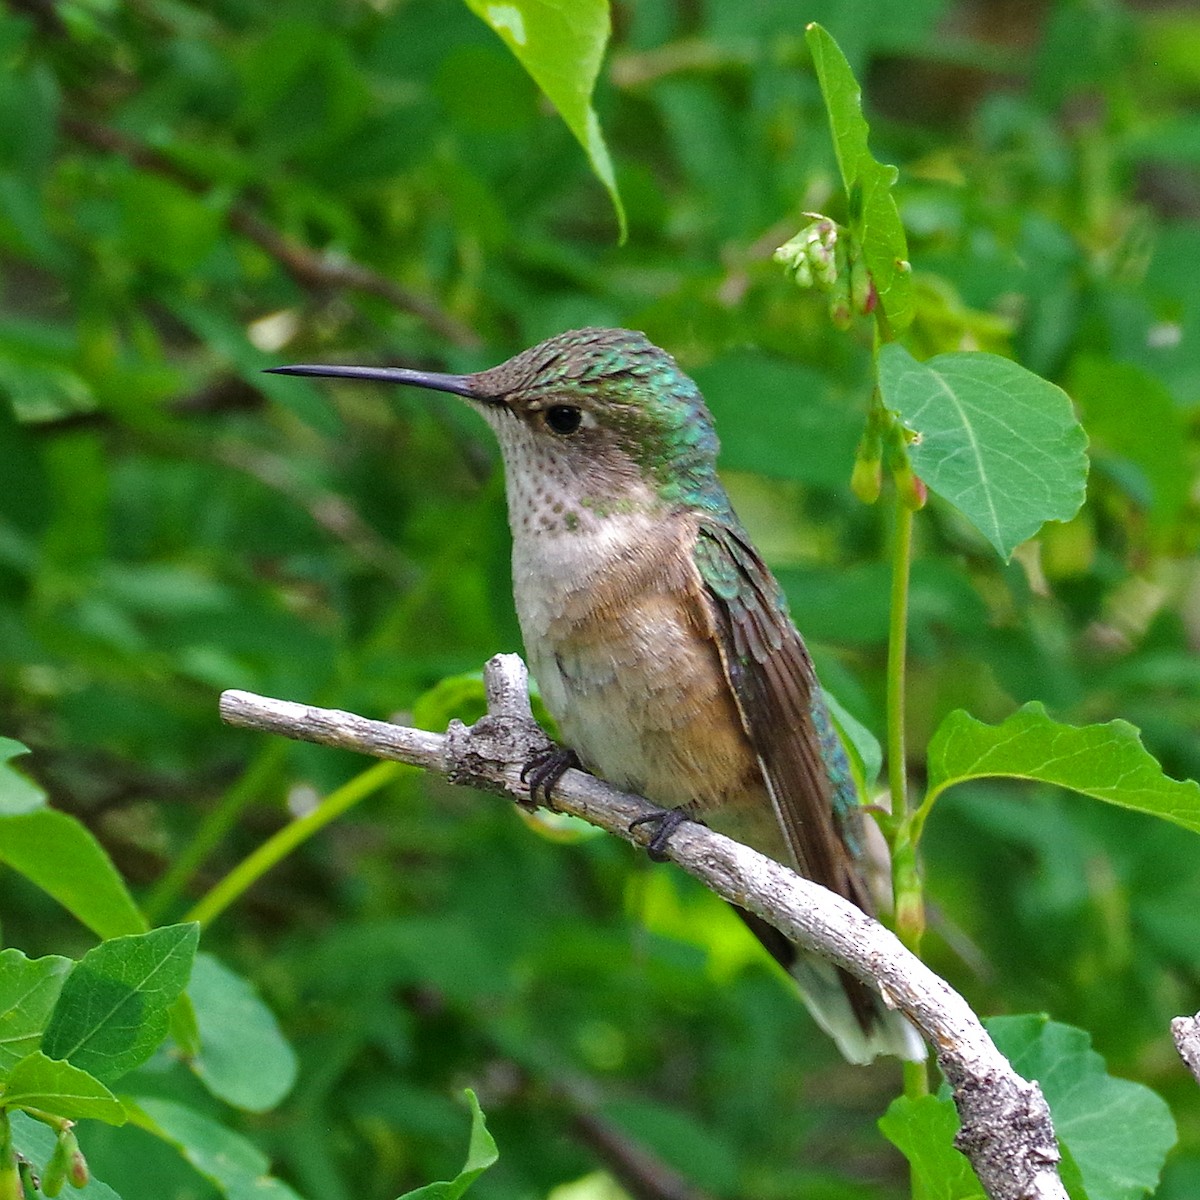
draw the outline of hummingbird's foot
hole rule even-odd
[[[631,822],[629,827],[630,831],[641,825],[649,825],[656,826],[647,845],[647,856],[654,862],[665,862],[670,859],[667,851],[670,838],[679,827],[686,822],[693,819],[683,807],[677,807],[638,818]]]
[[[568,769],[581,767],[580,761],[573,749],[551,744],[543,749],[533,752],[520,771],[520,780],[529,784],[530,801],[536,805],[539,791],[544,805],[551,807],[551,791]]]

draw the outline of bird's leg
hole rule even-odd
[[[666,862],[669,858],[667,851],[670,838],[683,823],[694,819],[683,807],[677,807],[667,810],[662,810],[636,819],[630,823],[629,830],[642,825],[656,826],[647,845],[647,856],[654,862]]]
[[[521,781],[529,784],[530,801],[536,803],[539,791],[545,805],[551,807],[551,791],[568,769],[581,767],[580,760],[573,749],[550,743],[543,748],[532,752],[519,773]]]

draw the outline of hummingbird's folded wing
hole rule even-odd
[[[861,816],[844,750],[837,738],[804,643],[790,620],[781,589],[740,528],[713,519],[699,523],[692,556],[703,582],[706,611],[700,617],[714,639],[745,730],[757,758],[778,825],[798,871],[871,913],[870,895],[858,863],[862,841]],[[751,928],[794,976],[816,1020],[832,1035],[849,1062],[867,1062],[882,1052],[917,1061],[925,1055],[921,1039],[900,1012],[886,1011],[879,994],[844,972],[802,954],[791,962],[779,954],[778,937],[757,918],[749,917]]]
[[[872,904],[856,858],[860,844],[860,818],[844,752],[833,729],[807,649],[791,621],[779,586],[743,532],[717,520],[700,523],[692,555],[705,585],[709,623],[746,732],[760,764],[777,820],[799,872],[871,912]]]

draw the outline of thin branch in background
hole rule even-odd
[[[708,1200],[707,1194],[691,1186],[675,1171],[631,1139],[619,1128],[596,1113],[582,1108],[570,1112],[570,1124],[576,1135],[608,1169],[627,1194],[635,1200]]]
[[[962,1126],[957,1141],[992,1200],[1067,1200],[1055,1166],[1060,1157],[1048,1108],[1037,1084],[1021,1079],[997,1049],[966,1002],[883,927],[852,904],[768,858],[690,821],[675,831],[668,848],[670,858],[723,898],[762,917],[802,948],[826,958],[880,991],[887,1002],[903,1011],[926,1036],[953,1091]],[[549,742],[530,712],[527,670],[517,655],[497,655],[484,669],[489,713],[469,729],[454,721],[444,736],[347,714],[230,690],[221,696],[221,716],[227,723],[421,766],[448,779],[530,803],[528,788],[520,779],[521,766]],[[569,770],[552,791],[553,808],[581,818],[635,844],[643,845],[648,835],[644,826],[631,830],[631,823],[660,811],[643,798],[622,793],[586,773]]]
[[[307,513],[316,525],[345,546],[359,559],[372,567],[402,591],[410,589],[420,573],[398,553],[387,540],[371,527],[343,496],[329,489],[315,486],[309,481],[301,479],[290,462],[282,456],[232,440],[221,440],[212,447],[213,457],[226,466],[251,476],[268,488],[279,493]]]
[[[464,323],[427,298],[350,259],[321,253],[297,242],[258,216],[243,202],[234,201],[225,212],[229,227],[252,241],[277,261],[300,286],[310,291],[351,290],[378,296],[397,308],[422,319],[437,335],[460,347],[473,348],[481,344],[478,335]],[[62,129],[77,142],[105,152],[117,154],[138,167],[165,177],[198,194],[209,190],[209,182],[185,169],[168,155],[116,129],[74,114],[64,114],[60,121]]]

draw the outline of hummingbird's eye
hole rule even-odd
[[[579,429],[582,423],[583,414],[579,407],[568,405],[553,405],[545,410],[545,420],[550,429],[559,434],[567,435],[573,433]]]

